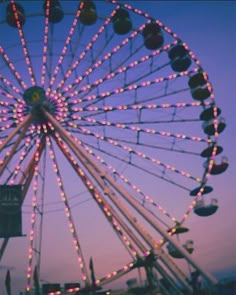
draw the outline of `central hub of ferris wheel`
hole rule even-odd
[[[33,122],[38,125],[39,124],[43,124],[47,123],[47,119],[44,114],[45,110],[55,117],[59,121],[63,120],[67,115],[68,111],[68,107],[64,99],[61,95],[56,93],[56,91],[52,91],[47,95],[45,89],[39,86],[33,86],[25,90],[23,97],[24,101],[26,102],[25,111],[27,113],[31,112],[33,116]]]
[[[23,97],[27,104],[32,106],[35,105],[40,105],[47,101],[46,96],[45,90],[41,87],[37,86],[34,86],[29,88],[24,92]]]
[[[39,123],[45,123],[46,119],[43,113],[43,109],[45,109],[51,113],[53,114],[55,110],[54,109],[52,104],[48,98],[47,98],[45,90],[41,87],[37,86],[34,86],[29,88],[24,92],[23,97],[27,105],[33,116],[33,118],[34,122]]]

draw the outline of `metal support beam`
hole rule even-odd
[[[30,114],[26,116],[24,121],[21,122],[12,132],[13,133],[10,133],[6,139],[0,146],[0,151],[2,151],[2,150],[12,139],[17,134],[21,128],[25,126],[26,124],[29,125],[31,120],[31,114]]]
[[[28,128],[29,122],[24,125],[23,129],[15,142],[10,152],[7,156],[2,164],[1,168],[0,169],[0,176],[2,175],[5,169],[10,161],[14,155],[16,151],[16,150],[26,133]]]
[[[61,136],[63,140],[65,140],[67,144],[93,177],[97,183],[103,191],[112,201],[115,205],[129,222],[137,231],[151,248],[154,252],[159,249],[159,244],[148,232],[124,204],[111,188],[105,184],[103,175],[105,175],[105,171],[100,172],[100,168],[98,165],[96,169],[93,167],[97,165],[92,159],[87,158],[88,154],[81,149],[78,145],[68,134],[52,116],[46,112],[45,113],[49,120]],[[181,283],[187,290],[192,291],[191,287],[187,281],[187,277],[182,273],[176,273],[175,275]]]
[[[168,233],[158,221],[145,210],[141,204],[122,187],[118,183],[114,181],[110,174],[106,173],[92,158],[81,146],[77,144],[64,128],[53,118],[53,116],[46,111],[44,111],[45,115],[55,128],[61,136],[70,146],[76,154],[76,155],[104,191],[104,193],[109,194],[109,196],[116,205],[125,215],[129,220],[133,226],[141,232],[143,232],[140,226],[135,218],[127,212],[127,210],[113,191],[110,190],[106,184],[105,186],[105,180],[118,192],[122,195],[125,200],[150,224],[159,232],[164,239],[174,245],[174,246],[185,258],[189,263],[191,265],[200,272],[200,273],[211,285],[215,285],[219,282],[211,274],[203,270],[192,258],[188,252],[184,249],[182,245],[171,236]],[[154,251],[154,253],[159,250],[159,244],[149,235],[150,234],[146,232],[142,235],[148,244],[151,244]],[[185,285],[189,288],[189,284],[185,281]]]
[[[117,213],[113,207],[109,204],[107,202],[103,197],[98,191],[95,193],[99,194],[99,198],[103,201],[102,202],[111,213],[118,223],[120,227],[132,240],[142,253],[142,254],[147,252],[148,250],[134,232],[125,224],[123,220]],[[88,183],[85,181],[88,180],[92,183],[88,176],[87,176],[84,172],[82,177],[79,173],[79,169],[81,169],[77,162],[76,164],[70,156],[69,152],[65,150],[61,141],[55,136],[54,135],[54,139],[59,147],[61,151],[69,162],[79,177],[80,177],[84,184],[88,189],[95,201],[97,202],[97,200],[94,196],[90,189],[89,190]],[[165,277],[172,287],[176,292],[176,294],[182,294],[179,290],[179,288],[174,281],[158,262],[159,261],[156,261],[154,266],[159,273],[164,277]],[[133,258],[135,259],[138,257],[135,257],[127,246],[121,238],[119,234],[118,236],[121,241],[130,253]],[[171,268],[170,264],[167,268]],[[110,219],[107,220],[111,223]],[[98,203],[99,209],[100,207]],[[106,214],[105,217],[107,217]]]

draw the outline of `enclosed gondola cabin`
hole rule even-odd
[[[201,195],[204,195],[209,193],[213,191],[213,188],[210,186],[204,186],[204,188],[201,187],[203,186],[200,186],[190,191],[190,196],[197,196],[200,192],[201,190]]]
[[[152,22],[148,24],[147,23],[142,33],[144,40],[144,44],[147,49],[154,50],[159,48],[163,45],[164,41],[164,38],[162,33],[161,28],[157,23],[153,22]]]
[[[192,254],[194,250],[194,248],[193,243],[194,245],[193,240],[187,240],[183,246],[185,248],[189,254]]]
[[[113,27],[115,33],[121,35],[127,34],[132,28],[132,24],[130,19],[129,12],[126,10],[122,8],[121,8],[119,9],[118,9],[112,19]]]
[[[174,234],[178,234],[176,235],[188,232],[189,230],[188,228],[181,226],[183,225],[178,225],[177,223],[177,225],[167,230],[169,231],[166,232],[172,232]]]
[[[200,115],[200,120],[207,121],[211,119],[213,119],[217,117],[221,114],[221,109],[213,105],[209,107],[204,110]]]
[[[192,76],[191,76],[188,83],[191,90],[191,92],[193,99],[200,101],[203,101],[209,97],[210,97],[211,93],[211,91],[210,89],[207,75],[204,73],[198,73]]]
[[[208,121],[203,122],[202,127],[204,131],[207,135],[213,135],[217,133],[217,134],[222,133],[226,126],[225,119],[223,117],[219,117],[221,118],[212,119]]]
[[[199,216],[204,217],[206,217],[212,215],[217,211],[218,207],[218,203],[217,199],[212,199],[210,204],[208,205],[206,205],[204,200],[202,199],[199,200],[198,199],[194,208],[194,213]]]
[[[220,164],[217,164],[214,162],[210,171],[210,174],[213,175],[217,175],[222,173],[226,171],[229,165],[228,160],[226,157],[222,157],[222,160]]]
[[[97,16],[96,7],[93,1],[87,0],[81,1],[82,3],[79,5],[83,4],[83,6],[81,10],[80,17],[80,22],[84,25],[93,25],[97,20]]]
[[[170,256],[174,258],[179,259],[184,258],[183,254],[178,250],[170,243],[168,243],[167,248],[167,250]]]
[[[201,152],[201,157],[206,158],[210,158],[213,154],[214,152],[214,155],[218,155],[218,154],[222,153],[223,149],[221,146],[215,145],[211,145],[205,149]]]
[[[173,257],[174,258],[179,259],[184,258],[184,255],[170,243],[168,243],[167,246],[167,248],[169,255]],[[187,240],[183,246],[183,249],[184,247],[186,251],[190,254],[194,251],[193,242],[192,240]]]
[[[56,23],[60,22],[63,18],[64,17],[64,13],[60,4],[60,1],[58,0],[50,0],[49,3],[49,7],[48,5],[49,11],[49,22],[52,23]],[[49,1],[45,1],[44,3],[44,7],[45,15],[46,17],[47,2]]]
[[[170,57],[171,65],[172,69],[177,72],[181,72],[185,71],[190,67],[191,63],[191,58],[188,53],[188,52],[184,46],[180,44],[179,44],[172,47],[171,48],[168,53],[169,59]]]
[[[25,14],[24,9],[20,4],[16,3],[9,3],[6,8],[6,20],[9,25],[17,28],[17,23],[21,26],[23,26],[25,22]]]

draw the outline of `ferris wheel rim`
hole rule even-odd
[[[218,152],[222,150],[217,148],[218,134],[222,131],[218,129],[217,115],[213,114],[214,126],[210,125],[206,127],[206,139],[199,136],[189,136],[182,133],[174,133],[166,131],[158,131],[155,129],[139,127],[143,124],[147,126],[147,122],[135,121],[125,122],[119,122],[106,120],[107,115],[112,118],[112,111],[120,114],[126,110],[132,110],[134,115],[138,111],[155,109],[154,105],[144,102],[140,108],[141,102],[135,102],[136,97],[133,93],[137,92],[141,93],[153,85],[160,84],[165,81],[167,85],[175,82],[185,77],[190,77],[192,84],[193,77],[198,74],[203,75],[199,79],[201,80],[207,76],[196,57],[184,42],[174,33],[167,27],[159,21],[152,18],[147,14],[135,9],[131,6],[127,4],[121,6],[134,14],[145,16],[148,20],[147,23],[154,23],[160,26],[162,30],[171,35],[176,43],[164,45],[160,49],[154,50],[155,54],[147,54],[135,60],[123,67],[122,62],[118,67],[107,69],[111,71],[105,76],[96,80],[91,84],[89,80],[85,85],[71,93],[68,92],[88,77],[98,68],[100,69],[100,64],[113,58],[120,49],[128,43],[133,41],[133,37],[128,37],[97,61],[89,66],[82,76],[78,76],[71,84],[66,85],[63,75],[59,82],[56,77],[62,75],[60,66],[63,64],[63,59],[67,57],[68,43],[72,42],[73,34],[69,32],[66,38],[66,43],[59,54],[58,62],[55,66],[53,75],[47,77],[45,61],[43,62],[41,76],[41,82],[38,83],[31,63],[35,56],[31,56],[25,44],[26,39],[22,36],[21,25],[16,25],[20,33],[21,45],[26,53],[19,62],[23,62],[25,57],[28,68],[31,84],[29,88],[22,77],[15,71],[16,81],[20,84],[20,88],[11,83],[10,79],[0,76],[2,83],[6,82],[8,86],[6,100],[11,99],[16,100],[16,105],[13,118],[12,125],[4,125],[3,118],[0,122],[3,123],[1,130],[4,132],[3,139],[0,143],[0,150],[8,149],[8,143],[14,135],[8,135],[8,130],[14,129],[12,134],[16,134],[28,117],[32,122],[27,136],[26,144],[28,149],[30,144],[29,141],[31,134],[35,133],[34,143],[39,147],[40,145],[40,140],[47,138],[53,134],[55,126],[48,120],[48,113],[54,117],[68,133],[71,133],[71,138],[77,140],[77,144],[84,148],[87,154],[93,156],[96,161],[107,168],[106,173],[110,172],[117,177],[136,192],[139,192],[143,202],[148,201],[153,204],[164,214],[172,220],[176,225],[181,226],[193,210],[197,200],[202,198],[204,193],[208,188],[207,184],[210,176],[212,168],[215,164],[214,159]],[[125,153],[123,157],[125,165],[131,167],[133,158],[137,157],[138,161],[146,161],[156,165],[162,172],[158,175],[161,179],[173,184],[178,185],[167,173],[173,172],[188,179],[195,181],[197,188],[186,188],[190,195],[194,195],[194,199],[184,213],[184,216],[180,220],[168,212],[153,200],[149,195],[144,193],[140,188],[128,180],[106,161],[102,158],[107,156],[111,158],[115,155],[114,152],[106,153],[98,145],[110,145],[113,149],[120,150],[120,154]],[[157,158],[151,156],[151,149],[146,145],[149,154],[145,154],[139,144],[140,134],[147,137],[151,134],[168,138],[173,138],[172,148],[170,144],[169,150],[175,151],[176,142],[180,139],[184,140],[187,139],[196,142],[204,142],[211,151],[209,158],[208,165],[202,169],[202,175],[197,177],[193,176],[187,171],[181,170],[168,163],[162,162]],[[126,78],[121,78],[121,85],[109,91],[101,92],[96,96],[92,90],[107,84],[110,79],[114,79],[116,70],[119,77],[133,71],[141,64],[150,59],[154,58],[163,52],[167,53],[170,48],[182,51],[186,50],[188,56],[196,66],[190,70],[172,73],[163,78],[162,76],[149,81],[142,77],[132,80],[126,86]],[[204,113],[210,106],[216,109],[213,92],[210,84],[207,79],[207,87],[209,102],[205,102],[205,98],[199,101],[199,105]],[[123,104],[115,105],[109,104],[111,95],[119,97],[125,93],[133,95],[130,105]],[[122,136],[119,134],[120,130],[129,135],[132,131],[136,136],[138,140],[128,143],[122,142]],[[189,104],[191,109],[195,103],[184,103],[177,101],[174,106],[172,117],[176,116],[175,111],[178,112],[178,109],[185,108]],[[71,59],[70,65],[65,75],[68,80],[70,79],[71,71],[76,69],[78,62]],[[84,54],[91,51],[94,54],[92,47],[96,42],[96,37],[94,42],[89,43],[88,47],[81,53],[80,57],[81,61]],[[156,109],[169,110],[171,104],[156,104]],[[27,156],[27,149],[20,147],[17,151],[23,158]],[[7,52],[1,46],[1,53],[6,63],[8,57]],[[120,136],[118,141],[106,134],[114,132]],[[96,112],[100,108],[106,114],[99,120],[100,114]],[[99,142],[85,142],[86,137],[91,137]],[[198,101],[199,97],[195,92],[195,87],[190,87],[196,97],[192,98]],[[14,72],[14,64],[9,63],[6,67]],[[147,174],[149,168],[145,168],[140,165],[139,169]],[[170,236],[175,233],[177,227],[171,227]],[[82,115],[75,115],[77,104],[82,105],[77,112]],[[146,73],[146,77],[152,76],[154,69]],[[135,29],[134,32],[141,32],[144,25],[141,25],[139,29]],[[49,28],[47,21],[49,14],[49,9],[48,9],[45,28]],[[204,151],[200,150],[201,151],[192,153],[197,155],[204,154]],[[0,87],[1,94],[3,97],[5,88]],[[57,92],[57,88],[63,91],[63,96]],[[92,108],[94,108],[95,115],[90,116]],[[105,106],[99,106],[101,101],[105,101]],[[47,46],[47,42],[44,34],[44,46]],[[181,66],[175,64],[176,59],[174,59],[175,68]],[[31,100],[36,93],[35,101]],[[167,123],[164,120],[156,123]],[[120,8],[119,4],[112,0],[116,5]],[[49,78],[49,82],[45,82],[45,78]],[[71,100],[70,104],[67,103],[66,99]],[[201,117],[193,120],[201,121]],[[118,160],[122,163],[122,155]],[[171,123],[179,122],[172,119]],[[76,138],[78,130],[78,135],[82,138]],[[6,20],[0,23],[5,25]],[[136,54],[131,51],[131,56]],[[158,100],[154,96],[153,101]],[[52,145],[48,142],[48,148]],[[68,93],[65,99],[64,94]],[[95,127],[100,131],[96,132]],[[114,16],[114,11],[110,14]],[[76,28],[73,24],[71,28]],[[45,51],[43,57],[46,58]],[[9,158],[14,158],[12,154]],[[13,169],[10,176],[13,175]],[[56,87],[53,82],[57,83]],[[101,27],[99,33],[102,32]],[[103,127],[105,131],[101,131]],[[164,95],[167,98],[168,94]],[[16,14],[16,7],[14,13]],[[112,19],[110,16],[110,23]]]

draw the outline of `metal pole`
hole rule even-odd
[[[54,118],[49,114],[46,111],[45,114],[54,126],[61,136],[67,143],[78,158],[80,160],[102,189],[105,194],[109,197],[124,216],[132,225],[139,233],[152,249],[157,250],[159,249],[159,243],[155,240],[153,238],[143,226],[137,220],[124,204],[110,188],[105,184],[103,175],[105,175],[104,171],[100,172],[100,168],[99,165],[95,171],[94,166],[97,164],[92,160],[87,157],[87,153],[82,150],[82,153],[80,147],[73,140]],[[175,275],[186,289],[190,291],[192,290],[191,286],[187,283],[187,277],[180,271],[175,273]],[[175,270],[177,267],[175,264]]]
[[[9,154],[5,159],[0,169],[0,177],[4,171],[4,170],[12,158],[16,151],[16,150],[20,143],[26,133],[29,123],[29,121],[27,125],[27,123],[25,124],[23,129],[21,133],[18,137],[11,150]]]
[[[135,244],[142,252],[143,253],[147,252],[147,249],[130,228],[126,225],[122,219],[116,212],[107,202],[102,196],[99,192],[96,193],[99,193],[99,197],[109,210],[112,214],[112,215],[116,220],[119,224],[119,225],[128,235],[134,242]],[[87,186],[86,179],[89,179],[87,175],[84,172],[83,176],[83,180],[82,178],[78,171],[80,167],[77,163],[75,164],[72,159],[62,146],[61,142],[54,136],[54,138],[60,149],[71,165],[74,169],[85,185],[86,186]],[[161,266],[156,260],[154,267],[159,271],[161,275],[165,277],[170,284],[175,290],[177,293],[177,290],[180,295],[181,293],[178,287],[173,280]],[[136,258],[124,242],[120,237],[120,235],[118,235],[121,241],[130,253],[134,259],[135,258]],[[96,202],[97,202],[97,200],[93,195],[90,189],[89,191]],[[171,269],[171,265],[168,265],[168,268]],[[111,223],[110,219],[107,220]],[[106,214],[105,217],[107,217]]]
[[[197,269],[206,280],[213,285],[216,285],[218,282],[216,278],[209,273],[205,271],[195,262],[187,251],[171,236],[167,232],[148,212],[144,209],[140,203],[135,199],[122,187],[115,182],[111,176],[107,173],[92,159],[90,155],[86,152],[77,144],[73,140],[68,134],[64,128],[54,119],[52,115],[45,111],[45,114],[47,118],[54,126],[65,140],[67,142],[71,142],[78,152],[79,159],[85,166],[89,170],[96,172],[96,176],[94,173],[91,173],[93,176],[103,188],[105,193],[108,188],[104,183],[104,180],[107,180],[113,188],[122,195],[129,204],[138,211],[140,215],[147,221],[168,241],[178,250],[193,267]],[[159,244],[146,232],[145,237],[146,241],[150,242],[151,239],[154,249],[159,249]],[[122,210],[126,215],[127,211],[118,199],[116,195],[112,192],[110,197],[113,196],[113,199],[121,206]],[[133,216],[125,216],[130,217],[129,219],[134,226],[137,225],[137,221]]]
[[[30,114],[26,116],[24,121],[23,121],[14,129],[12,133],[10,133],[6,139],[0,146],[0,152],[11,140],[19,131],[25,124],[28,124],[29,125],[31,118],[31,114]]]

